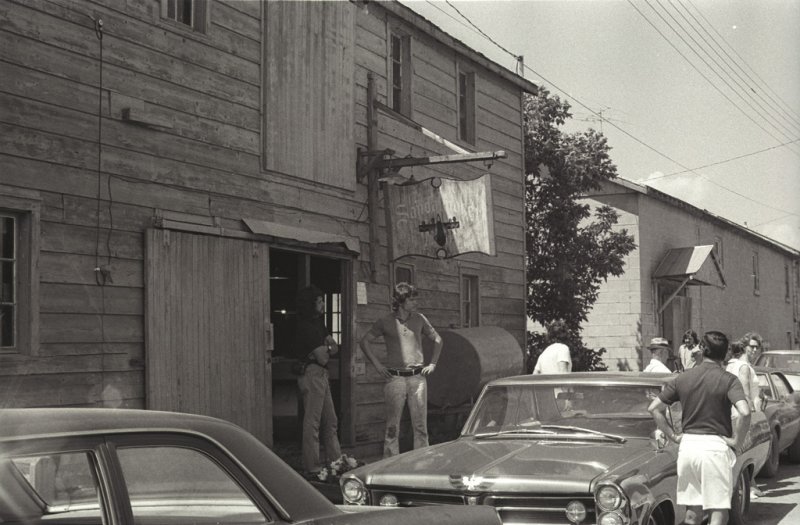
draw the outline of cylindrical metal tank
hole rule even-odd
[[[428,378],[428,404],[438,407],[449,407],[461,405],[476,397],[487,382],[497,378],[521,374],[523,370],[523,353],[517,341],[508,331],[496,326],[483,326],[471,328],[444,330],[439,332],[443,340],[443,350],[435,370]],[[431,341],[423,337],[423,349],[426,364],[430,362],[433,346]]]

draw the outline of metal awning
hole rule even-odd
[[[360,243],[357,238],[340,235],[272,222],[248,218],[242,220],[253,233],[294,240],[314,244],[335,244],[342,245],[351,252],[356,253],[360,253]]]
[[[693,285],[697,286],[710,285],[724,288],[726,284],[722,269],[718,262],[712,245],[701,245],[695,246],[669,249],[663,258],[653,275],[654,280],[664,282],[664,281],[677,283],[679,285],[658,310],[659,315],[665,309],[684,287]]]
[[[713,244],[669,249],[654,273],[653,277],[658,280],[666,280],[680,283],[686,281],[685,285],[710,285],[720,287],[726,287],[724,275],[713,250]]]

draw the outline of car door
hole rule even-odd
[[[792,444],[800,431],[800,410],[792,393],[792,389],[782,373],[774,372],[770,374],[776,399],[780,402],[782,408],[781,413],[781,423],[783,430],[781,436],[781,449]]]
[[[286,522],[278,506],[240,466],[221,448],[199,436],[148,433],[109,436],[106,443],[112,460],[113,477],[117,485],[118,501],[126,522],[138,525],[152,525],[164,523],[202,525],[262,525]]]

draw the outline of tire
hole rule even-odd
[[[749,510],[750,500],[750,481],[751,477],[749,468],[744,468],[740,473],[733,488],[733,494],[731,502],[731,509],[729,513],[729,525],[745,525],[745,517]]]
[[[796,463],[800,463],[800,435],[799,433],[795,440],[792,444],[788,449],[788,457],[791,462]]]
[[[663,511],[661,507],[656,507],[653,511],[648,518],[647,525],[668,525]]]
[[[778,469],[780,452],[779,449],[778,435],[776,430],[774,427],[771,431],[770,447],[768,453],[767,460],[758,473],[758,477],[773,478],[777,473]]]

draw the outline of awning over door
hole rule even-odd
[[[343,245],[348,250],[354,253],[360,253],[360,244],[357,238],[345,236],[303,228],[266,221],[248,218],[244,218],[243,220],[247,226],[253,233],[266,235],[315,244],[334,244]]]
[[[658,280],[667,280],[679,283],[686,281],[685,285],[710,285],[720,287],[726,286],[724,276],[713,250],[713,245],[702,245],[697,246],[669,249],[657,268],[653,277]]]

